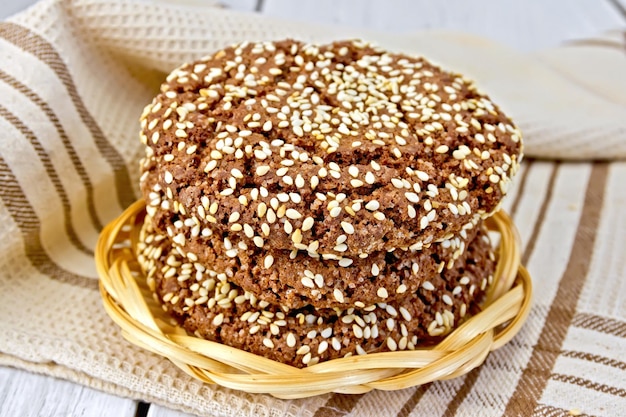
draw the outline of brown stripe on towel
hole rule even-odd
[[[408,417],[412,411],[420,401],[431,385],[432,384],[425,384],[427,385],[418,386],[415,392],[411,396],[404,404],[398,413],[396,417]]]
[[[583,209],[577,228],[573,247],[571,251],[567,266],[559,282],[558,288],[536,345],[512,396],[509,400],[504,415],[528,415],[532,413],[545,388],[559,354],[568,329],[574,317],[577,303],[588,273],[598,228],[600,215],[604,201],[604,197],[608,174],[608,163],[597,162],[593,164],[586,190]]]
[[[568,410],[561,408],[549,405],[539,404],[531,416],[536,417],[560,417],[567,416],[588,417],[595,417],[595,416],[587,414],[582,413],[578,410]]]
[[[525,246],[521,261],[523,265],[527,265],[528,262],[533,253],[539,236],[550,204],[552,200],[554,190],[557,176],[561,165],[560,161],[558,161],[553,164],[546,193],[540,207],[538,216],[527,244]]]
[[[526,166],[519,179],[516,178],[516,181],[519,181],[519,185],[513,201],[509,215],[512,219],[516,216],[519,205],[524,194],[526,189],[527,179],[533,165],[534,160],[528,158],[525,163]]]
[[[566,351],[561,351],[561,356],[566,357],[583,360],[594,363],[607,366],[626,371],[626,363],[618,360],[599,355],[586,352],[572,351]]]
[[[587,389],[611,395],[618,396],[626,398],[626,389],[607,385],[599,383],[583,378],[575,376],[557,373],[551,375],[550,379],[579,386]]]
[[[549,182],[544,195],[537,218],[535,221],[531,235],[528,242],[525,247],[522,256],[522,264],[526,265],[534,249],[546,216],[547,210],[553,197],[553,193],[560,165],[560,162],[553,163],[549,178]],[[462,403],[470,393],[484,368],[478,367],[468,373],[463,383],[452,400],[449,403],[446,410],[443,415],[446,417],[454,416]],[[525,187],[528,172],[530,171],[530,166],[528,166],[522,178],[519,191],[513,204],[512,213],[516,213]]]
[[[71,161],[85,188],[86,192],[86,205],[93,225],[99,231],[104,227],[98,217],[95,208],[95,203],[93,186],[85,168],[59,119],[53,110],[43,99],[27,86],[23,84],[13,77],[0,69],[0,79],[13,88],[25,96],[36,105],[40,108],[41,112],[47,117],[54,126],[69,156]]]
[[[0,37],[29,53],[33,55],[46,64],[55,72],[65,87],[82,121],[89,130],[100,153],[112,168],[114,176],[118,201],[121,207],[126,208],[135,201],[136,197],[130,185],[130,176],[126,165],[119,152],[107,139],[92,115],[88,110],[78,92],[68,68],[57,51],[49,42],[39,35],[26,28],[11,22],[0,22]]]
[[[595,331],[623,338],[626,338],[626,324],[625,322],[588,313],[579,313],[574,316],[571,324],[577,327]]]
[[[72,222],[72,210],[70,200],[57,172],[52,163],[47,153],[33,132],[15,115],[0,104],[0,117],[4,118],[28,140],[36,152],[42,164],[60,199],[63,209],[63,219],[66,233],[70,242],[80,251],[90,256],[93,256],[93,251],[82,243],[77,235]]]
[[[98,280],[75,274],[66,270],[54,262],[48,255],[43,247],[40,238],[41,225],[33,208],[29,202],[12,171],[2,156],[0,154],[0,180],[3,184],[0,188],[0,196],[8,211],[20,230],[24,244],[25,254],[33,266],[40,272],[57,281],[92,290],[98,290]]]

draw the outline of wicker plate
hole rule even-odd
[[[486,222],[490,230],[499,233],[499,256],[493,284],[488,291],[482,312],[469,319],[437,345],[409,351],[384,352],[327,361],[302,369],[283,364],[234,348],[190,335],[183,329],[171,324],[172,320],[154,299],[134,255],[138,234],[144,218],[144,203],[140,201],[134,204],[102,231],[96,250],[96,262],[100,279],[100,290],[107,313],[121,327],[123,336],[133,344],[166,357],[188,374],[202,381],[252,393],[268,393],[281,398],[301,398],[330,392],[347,393],[364,393],[373,389],[394,390],[457,377],[482,364],[489,352],[503,346],[518,332],[529,313],[532,294],[531,278],[525,268],[520,265],[519,238],[511,219],[501,210]]]

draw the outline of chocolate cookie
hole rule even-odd
[[[344,257],[339,261],[323,259],[318,255],[296,250],[291,251],[267,248],[256,238],[253,245],[248,244],[236,235],[230,238],[217,235],[200,236],[184,246],[173,244],[181,254],[220,273],[227,272],[230,281],[255,295],[261,300],[291,308],[299,308],[311,305],[316,308],[325,308],[355,306],[363,307],[380,302],[390,302],[416,291],[422,283],[443,270],[453,268],[456,260],[463,255],[468,243],[473,239],[479,227],[462,231],[459,237],[418,250],[405,250],[399,249],[375,252],[366,257]],[[167,235],[171,241],[178,233],[187,233],[187,227],[182,220],[171,221],[171,217],[157,213],[154,218],[149,218],[158,234]]]
[[[164,235],[154,233],[151,222],[147,220],[140,234],[138,247],[138,260],[147,277],[148,284],[165,310],[175,317],[184,328],[198,336],[241,349],[298,367],[302,367],[331,359],[358,354],[409,349],[436,341],[456,327],[469,315],[479,310],[479,303],[495,269],[494,255],[487,235],[481,230],[468,247],[465,255],[457,260],[454,267],[433,276],[401,301],[375,304],[361,308],[316,309],[309,306],[301,309],[290,309],[258,300],[255,295],[242,289],[230,281],[229,274],[216,272],[179,254]]]
[[[259,238],[272,249],[313,251],[323,258],[357,257],[394,248],[416,248],[457,236],[464,227],[470,227],[497,209],[521,160],[521,134],[508,117],[465,77],[443,70],[422,58],[386,52],[361,41],[338,42],[327,45],[312,45],[289,40],[280,42],[242,43],[174,70],[141,118],[141,140],[146,146],[146,156],[142,163],[142,189],[150,215],[162,211],[185,223],[197,225],[175,237],[182,247],[208,230],[224,237],[236,237],[251,246]]]

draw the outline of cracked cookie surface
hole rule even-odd
[[[416,290],[400,300],[373,304],[362,308],[351,307],[330,309],[316,309],[310,306],[298,309],[269,304],[230,281],[229,273],[219,273],[182,255],[165,236],[154,231],[152,223],[148,218],[141,231],[137,251],[138,261],[146,276],[148,284],[165,311],[172,315],[186,330],[200,337],[231,346],[297,367],[309,366],[322,361],[353,355],[387,351],[410,350],[438,341],[466,319],[480,310],[479,303],[492,279],[495,268],[495,257],[487,234],[481,230],[452,268],[443,270],[422,283]]]
[[[181,245],[213,233],[265,248],[306,251],[312,257],[345,264],[375,252],[393,249],[416,249],[453,238],[497,209],[519,165],[522,149],[521,134],[508,117],[464,76],[443,70],[422,58],[387,52],[360,41],[335,42],[326,46],[289,41],[238,44],[174,70],[142,115],[141,140],[146,146],[146,156],[142,162],[142,190],[151,214],[161,211],[189,226],[185,232],[173,229],[171,238]]]

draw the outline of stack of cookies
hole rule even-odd
[[[146,216],[137,248],[139,262],[158,301],[189,333],[301,368],[331,359],[374,352],[408,350],[438,341],[478,310],[493,276],[496,259],[483,221],[497,210],[522,157],[521,135],[510,119],[465,77],[445,71],[422,58],[387,52],[359,40],[320,45],[289,41],[238,44],[174,70],[141,116],[141,139],[147,150],[141,165],[141,187],[146,203]]]

